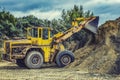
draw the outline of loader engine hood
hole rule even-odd
[[[31,45],[31,40],[23,39],[19,40],[9,40],[5,41],[6,44],[6,42],[11,44],[13,46],[18,46],[22,45],[20,46],[25,45]]]
[[[28,46],[32,45],[31,44],[31,41],[26,39],[22,39],[20,40],[6,40],[4,43],[4,54],[8,54],[12,52],[13,53],[19,53]]]

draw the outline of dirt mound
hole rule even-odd
[[[88,45],[75,51],[75,55],[76,59],[70,66],[66,66],[70,68],[73,67],[75,67],[79,69],[83,69],[87,70],[91,72],[108,73],[115,73],[119,74],[120,72],[120,68],[119,68],[120,63],[120,59],[119,55],[120,51],[119,49],[120,39],[120,18],[118,18],[118,19],[105,22],[104,24],[100,26],[96,35],[96,39],[94,44],[88,46]]]

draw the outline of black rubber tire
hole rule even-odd
[[[16,63],[19,67],[26,67],[24,61],[24,59],[18,59],[17,58]]]
[[[27,68],[32,69],[38,69],[42,66],[43,62],[43,56],[40,52],[36,51],[32,51],[30,52],[29,52],[25,58],[25,66],[26,64]]]
[[[55,61],[58,67],[63,67],[68,65],[72,62],[73,62],[75,58],[72,52],[70,51],[66,51],[68,50],[60,52],[56,55]],[[66,60],[68,61],[65,61]]]

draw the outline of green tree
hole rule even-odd
[[[6,35],[10,37],[12,37],[16,35],[18,35],[18,31],[17,33],[16,29],[15,25],[16,27],[16,21],[17,21],[15,17],[7,11],[2,10],[1,12],[0,10],[0,32],[1,32]],[[15,35],[15,33],[16,33],[16,34]]]
[[[44,19],[46,20],[39,19],[36,17],[32,15],[25,16],[20,18],[16,18],[11,14],[10,13],[10,12],[4,10],[6,9],[2,9],[0,12],[0,32],[10,37],[19,36],[26,36],[24,35],[26,32],[26,28],[29,27],[33,27],[33,26],[37,27],[39,26],[52,27],[54,31],[54,33],[62,32],[63,30],[63,32],[67,30],[71,27],[71,24],[72,20],[76,19],[74,18],[83,17],[87,17],[95,15],[93,14],[94,13],[89,10],[85,12],[83,8],[83,6],[79,5],[81,6],[73,5],[75,6],[71,9],[67,10],[63,9],[61,14],[61,18],[59,19],[54,19],[50,21],[51,20]]]

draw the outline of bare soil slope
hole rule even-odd
[[[70,66],[66,66],[70,68],[73,67],[78,67],[81,71],[81,69],[88,70],[90,72],[105,73],[109,73],[113,74],[114,73],[119,74],[120,72],[120,68],[118,67],[120,64],[119,56],[120,50],[119,51],[120,47],[119,49],[120,41],[120,18],[119,18],[115,20],[108,21],[99,27],[98,31],[96,35],[96,40],[94,44],[88,46],[88,45],[84,47],[79,49],[80,50],[75,51],[75,55],[76,59],[75,62],[73,62]]]

